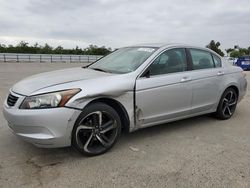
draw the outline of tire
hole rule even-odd
[[[237,105],[238,97],[237,93],[236,93],[235,89],[231,88],[229,88],[225,90],[221,98],[215,114],[216,117],[221,120],[225,120],[231,118],[235,111]]]
[[[108,151],[114,146],[118,139],[121,133],[121,121],[119,116],[117,112],[113,108],[106,104],[102,103],[93,103],[88,106],[79,116],[74,126],[72,133],[72,145],[76,150],[85,155],[90,156],[94,156],[102,154]]]

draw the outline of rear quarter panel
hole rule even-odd
[[[245,78],[243,76],[243,71],[240,67],[232,66],[228,64],[228,65],[226,64],[224,68],[224,73],[225,73],[223,77],[223,82],[221,85],[222,89],[221,96],[226,89],[227,88],[231,86],[236,86],[238,89],[239,94],[239,98],[238,101],[240,101],[246,93],[247,86],[247,82]],[[219,101],[218,102],[219,104]]]

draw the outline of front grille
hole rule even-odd
[[[16,103],[18,99],[18,97],[14,96],[11,94],[10,93],[7,99],[7,104],[10,106],[14,106]]]

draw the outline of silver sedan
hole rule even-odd
[[[97,155],[108,151],[116,142],[122,131],[132,132],[138,129],[199,115],[213,113],[215,117],[224,120],[228,119],[234,114],[237,103],[245,96],[247,84],[244,73],[241,68],[228,65],[218,54],[208,49],[178,44],[150,44],[125,47],[116,51],[88,66],[55,71],[35,75],[22,80],[13,86],[4,104],[4,115],[11,130],[19,137],[37,146],[46,148],[72,146],[82,153],[88,155]]]

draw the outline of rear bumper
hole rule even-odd
[[[8,107],[5,101],[3,112],[4,116],[8,123],[8,124],[13,133],[20,137],[24,140],[33,144],[39,147],[50,148],[69,146],[71,145],[71,133],[76,119],[81,112],[81,111],[73,109],[67,108],[40,109],[34,110],[23,110],[21,109]]]

